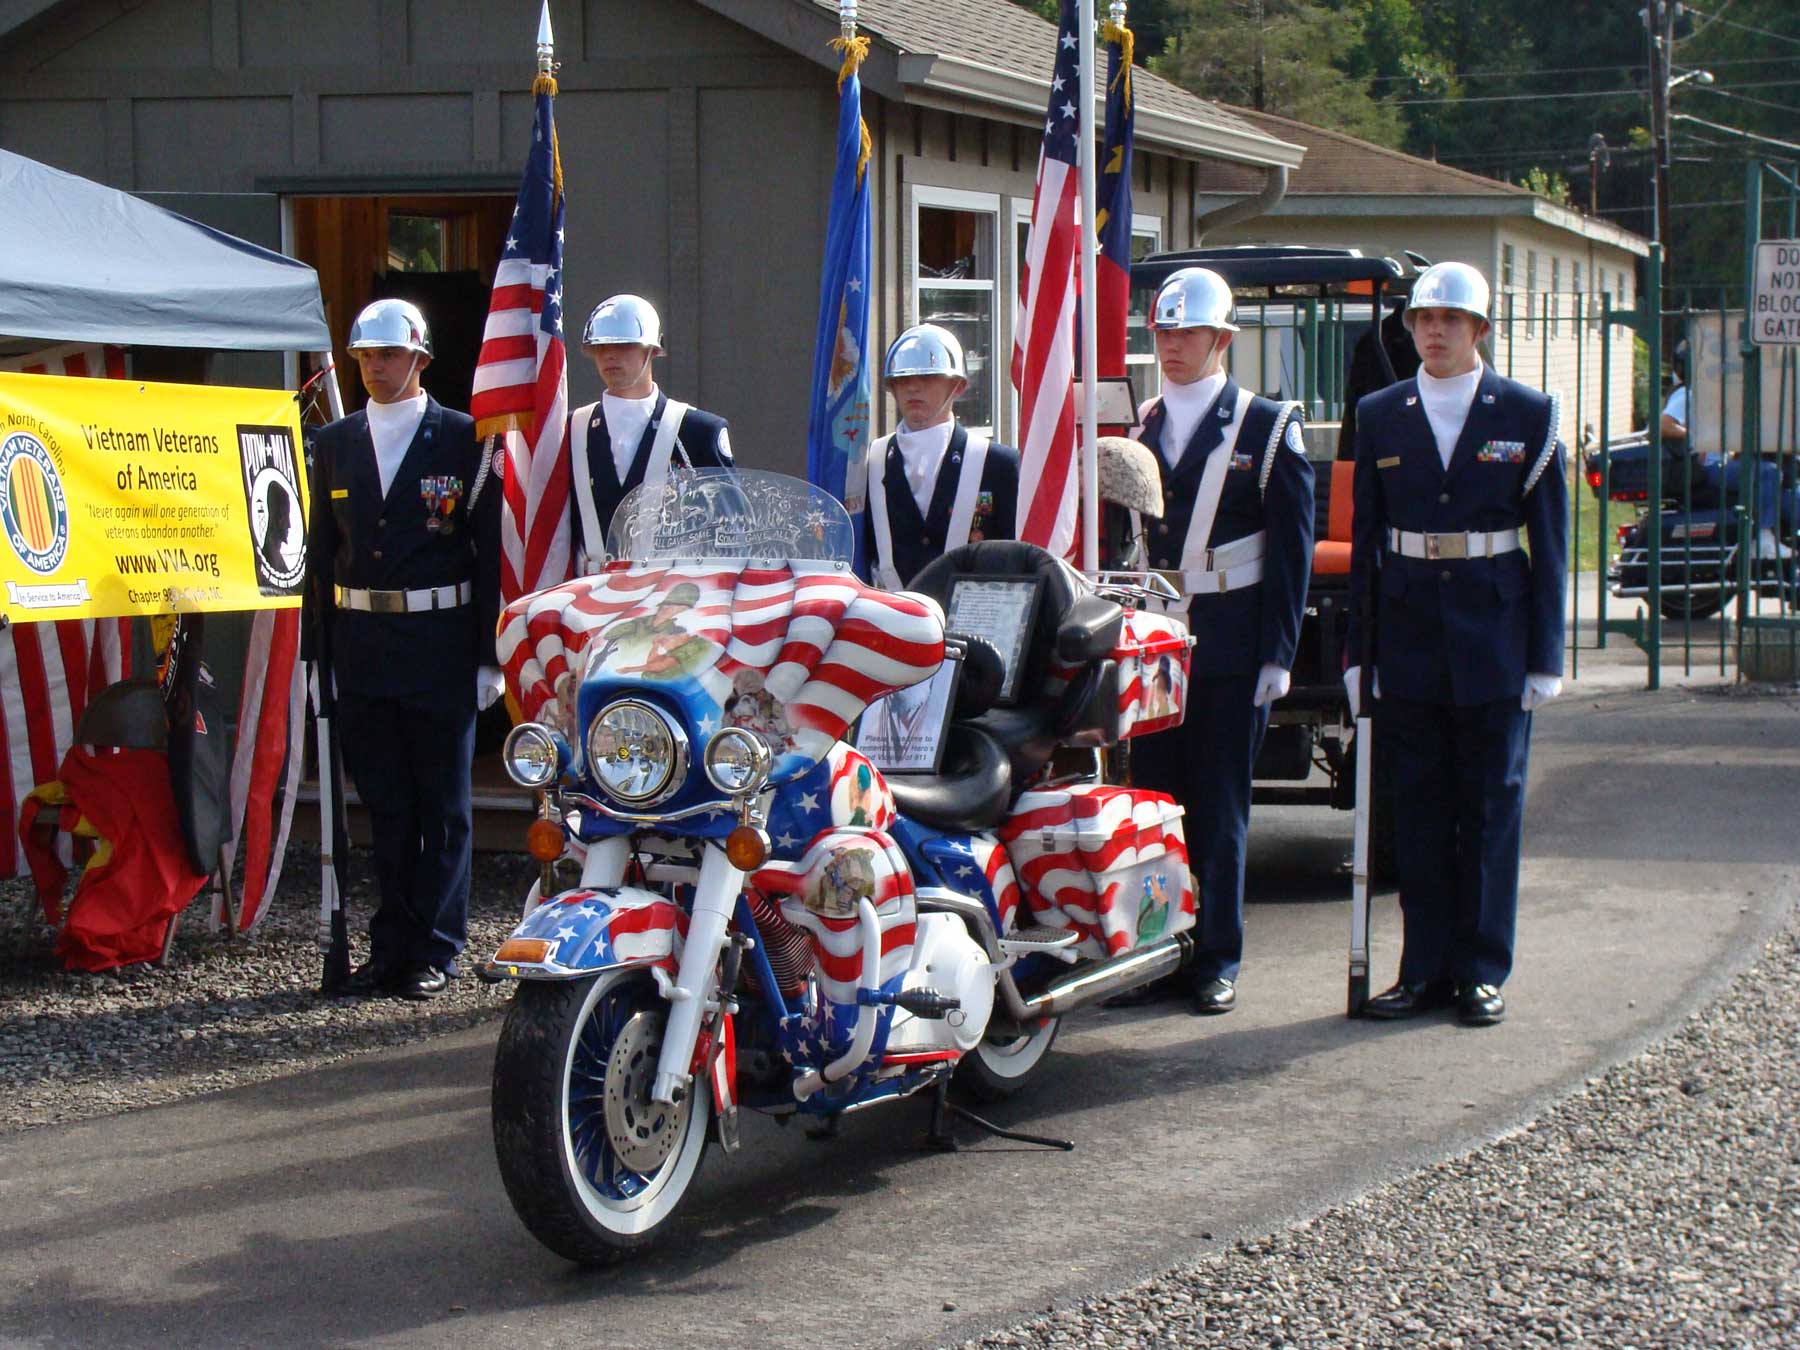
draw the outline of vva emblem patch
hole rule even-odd
[[[66,553],[70,535],[66,493],[58,471],[46,446],[34,436],[21,430],[10,435],[0,445],[0,518],[14,552],[29,569],[43,576],[56,571]]]

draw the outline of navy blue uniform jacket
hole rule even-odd
[[[1015,539],[1019,460],[1018,450],[992,441],[988,446],[969,540],[946,540],[968,437],[960,422],[954,429],[941,461],[928,512],[921,515],[906,476],[904,460],[896,440],[888,443],[884,483],[896,572],[908,584],[930,561],[965,542]],[[877,555],[872,518],[865,516],[866,556],[873,562]]]
[[[613,516],[626,494],[643,483],[652,447],[669,399],[659,388],[651,418],[645,428],[623,482],[619,481],[602,402],[594,403],[587,445],[587,464],[572,464],[572,474],[586,474],[592,483],[598,523],[602,532],[609,532]],[[732,467],[732,459],[725,439],[726,419],[690,406],[677,433],[678,449],[671,447],[670,465],[680,467],[683,451],[693,468]],[[571,483],[570,514],[574,551],[583,547],[582,523],[576,486]]]
[[[318,430],[312,444],[309,568],[302,656],[316,659],[319,621],[328,615],[333,625],[332,660],[339,690],[372,698],[395,697],[444,690],[473,701],[475,668],[495,664],[495,639],[499,605],[501,484],[498,473],[490,473],[472,512],[469,505],[484,453],[471,419],[430,400],[384,500],[366,414],[360,411]],[[474,583],[474,602],[454,609],[404,614],[384,614],[336,609],[332,584],[362,589],[416,590],[466,582]],[[423,491],[429,478],[451,478],[462,497],[450,515],[451,530],[430,531]]]
[[[1264,664],[1292,670],[1310,575],[1314,526],[1313,471],[1306,457],[1282,445],[1276,448],[1266,491],[1259,486],[1264,454],[1281,405],[1260,396],[1253,397],[1236,441],[1232,467],[1227,470],[1208,545],[1213,548],[1267,529],[1262,582],[1225,593],[1194,597],[1187,610],[1194,637],[1191,672],[1196,679],[1256,673]],[[1210,454],[1221,446],[1237,404],[1240,387],[1228,376],[1214,406],[1203,416],[1173,470],[1161,450],[1166,414],[1160,399],[1147,411],[1139,439],[1156,452],[1163,475],[1164,513],[1161,521],[1147,522],[1151,568],[1178,571],[1204,467]]]
[[[1357,407],[1351,594],[1362,598],[1373,568],[1377,592],[1374,646],[1383,695],[1422,702],[1471,705],[1520,696],[1526,673],[1561,674],[1567,553],[1567,492],[1561,443],[1528,494],[1524,485],[1550,434],[1551,401],[1546,395],[1484,369],[1446,472],[1413,377],[1369,395]],[[1517,550],[1490,557],[1438,561],[1404,557],[1388,550],[1389,527],[1415,532],[1525,530],[1531,553]],[[1353,599],[1348,640],[1349,663],[1361,660],[1361,604]]]

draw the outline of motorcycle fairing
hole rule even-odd
[[[775,859],[796,859],[823,831],[839,828],[891,829],[896,817],[895,801],[882,775],[864,754],[841,740],[831,747],[825,758],[770,799],[766,826]]]
[[[512,938],[541,939],[553,943],[544,960],[537,963],[503,963],[500,968],[508,975],[524,979],[561,979],[587,976],[615,967],[661,966],[673,974],[677,968],[688,923],[687,913],[660,893],[633,887],[603,890],[575,889],[561,893],[532,910],[513,931]]]

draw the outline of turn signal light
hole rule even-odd
[[[513,938],[502,943],[495,954],[494,963],[502,965],[511,964],[538,964],[543,962],[548,955],[552,945],[549,940]]]
[[[534,821],[528,829],[526,837],[527,850],[532,858],[541,863],[556,862],[564,853],[564,833],[561,824],[557,821],[541,818]]]
[[[726,840],[725,847],[726,856],[733,867],[744,872],[754,871],[766,861],[769,851],[769,839],[761,829],[745,824],[740,824],[731,831]]]

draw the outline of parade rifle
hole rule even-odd
[[[350,973],[347,921],[344,907],[345,875],[344,852],[349,844],[335,711],[331,577],[329,566],[309,566],[309,584],[315,587],[314,663],[310,683],[315,712],[320,814],[321,880],[319,943],[322,954],[321,994],[332,995],[345,991]],[[313,501],[313,510],[329,509],[329,504]]]

